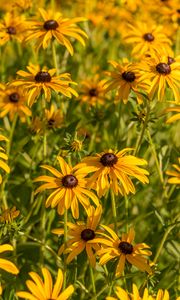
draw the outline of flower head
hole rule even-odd
[[[30,292],[22,291],[17,292],[16,295],[21,298],[26,299],[47,300],[54,300],[67,299],[73,294],[74,290],[74,289],[73,285],[69,285],[65,290],[61,292],[62,287],[63,283],[63,274],[61,269],[58,270],[57,278],[55,284],[53,285],[52,277],[51,274],[47,268],[41,268],[42,271],[44,282],[41,278],[37,273],[33,272],[29,272],[29,276],[30,276],[32,280],[28,280],[27,279],[26,284]]]
[[[96,156],[84,158],[81,163],[76,166],[82,170],[84,169],[88,173],[95,172],[89,179],[89,187],[93,188],[97,190],[98,196],[102,196],[106,193],[109,188],[113,188],[112,189],[115,194],[121,193],[122,195],[131,193],[135,193],[135,188],[129,176],[132,176],[136,178],[144,184],[149,182],[147,176],[145,176],[149,174],[147,170],[138,167],[138,165],[145,165],[148,163],[143,159],[137,158],[132,155],[124,155],[133,148],[126,148],[120,151],[115,151],[109,150],[96,155]]]
[[[135,237],[135,233],[132,227],[127,234],[122,234],[122,236],[120,239],[118,236],[110,227],[104,225],[100,225],[108,232],[109,235],[102,233],[102,237],[98,237],[93,240],[93,243],[98,243],[105,246],[96,253],[100,256],[100,264],[103,265],[109,261],[113,259],[117,259],[118,261],[116,269],[116,276],[121,276],[123,271],[125,267],[125,263],[127,262],[133,265],[142,271],[147,271],[145,272],[151,273],[152,272],[147,260],[144,256],[150,256],[152,252],[146,249],[151,248],[144,243],[133,245],[134,237]]]
[[[64,214],[65,209],[71,208],[72,213],[74,218],[79,218],[79,205],[78,203],[79,201],[86,210],[90,206],[89,197],[96,204],[94,205],[99,205],[99,201],[93,192],[89,191],[87,187],[87,179],[83,178],[87,175],[80,169],[73,168],[69,165],[68,165],[62,157],[58,156],[57,158],[61,169],[61,172],[50,166],[46,165],[40,166],[43,168],[51,172],[55,177],[47,176],[39,176],[33,181],[38,182],[44,181],[46,183],[37,188],[36,193],[42,192],[46,189],[54,189],[55,191],[50,194],[46,201],[46,207],[50,206],[53,208],[57,206],[57,210],[60,215]]]
[[[152,300],[154,299],[150,296],[149,295],[147,288],[146,287],[143,293],[142,297],[141,297],[137,287],[135,284],[133,284],[132,291],[133,292],[129,293],[120,287],[118,286],[116,286],[116,292],[115,290],[116,296],[119,298],[110,297],[106,297],[106,300],[118,300],[116,299],[123,300],[132,300],[130,299],[137,300]]]
[[[69,84],[75,84],[75,82],[71,81],[70,74],[66,73],[61,74],[57,76],[54,76],[55,72],[56,74],[56,69],[53,69],[47,70],[47,68],[42,68],[41,69],[39,65],[34,65],[30,64],[27,68],[29,72],[26,72],[21,70],[16,73],[20,76],[24,78],[18,79],[12,83],[14,84],[12,85],[17,86],[24,87],[28,94],[27,98],[28,104],[31,107],[37,98],[40,96],[41,92],[45,93],[44,94],[45,99],[49,102],[51,98],[51,92],[54,91],[58,93],[60,93],[70,98],[74,95],[77,97],[78,95],[75,90],[70,87]]]
[[[43,49],[47,48],[50,42],[54,39],[56,39],[58,43],[66,47],[72,56],[74,52],[71,42],[69,41],[69,37],[76,39],[85,47],[85,43],[83,38],[87,38],[86,34],[83,30],[78,27],[76,23],[78,23],[87,20],[80,17],[70,19],[66,18],[63,18],[60,12],[46,11],[40,7],[39,11],[41,15],[42,20],[38,21],[34,21],[30,22],[31,24],[31,29],[28,34],[26,41],[33,40],[35,39],[37,44],[37,48],[43,47]]]
[[[147,80],[143,80],[143,81],[139,78],[141,77],[137,67],[136,64],[128,62],[129,61],[125,58],[121,64],[120,64],[114,61],[110,61],[111,65],[113,66],[115,70],[107,73],[108,76],[112,77],[111,79],[106,81],[105,87],[107,92],[114,89],[117,89],[116,96],[116,100],[121,100],[126,104],[128,101],[129,96],[132,90],[137,96],[137,100],[140,104],[142,101],[142,95],[140,94],[140,90],[143,90],[145,93],[149,87],[149,81]]]
[[[3,258],[0,258],[0,269],[2,269],[9,273],[11,273],[17,275],[19,272],[18,268],[15,265],[15,264],[8,260]],[[13,247],[11,245],[7,244],[2,244],[4,245],[0,245],[0,253],[2,253],[8,251],[13,251]]]
[[[88,215],[86,223],[79,221],[74,224],[75,223],[68,222],[67,225],[69,229],[68,232],[68,236],[69,240],[67,242],[67,249],[66,249],[64,244],[60,247],[59,252],[59,256],[62,252],[66,253],[69,253],[67,259],[67,263],[69,263],[78,255],[83,251],[85,250],[87,254],[91,266],[95,267],[96,261],[95,255],[94,252],[100,249],[99,245],[97,244],[91,243],[96,236],[100,231],[97,229],[100,221],[102,212],[102,208],[100,204],[96,209],[92,206],[90,206],[87,210],[87,215]],[[51,231],[56,234],[62,234],[64,231],[61,229],[55,229]]]
[[[0,218],[0,222],[9,223],[10,223],[16,218],[19,216],[20,212],[18,209],[17,211],[15,205],[14,207],[10,209],[6,209],[1,213]]]
[[[21,121],[25,121],[26,117],[27,116],[31,116],[31,111],[26,105],[27,99],[27,95],[23,89],[18,87],[16,87],[9,85],[4,85],[2,90],[0,90],[0,96],[1,94],[0,103],[0,117],[4,117],[7,114],[9,114],[10,118],[11,122],[12,121],[16,113],[20,116]]]
[[[51,109],[45,109],[45,116],[48,129],[52,129],[59,128],[62,124],[63,121],[62,112],[61,110],[56,108],[55,105],[52,104],[50,108]]]
[[[172,90],[176,102],[179,102],[180,96],[179,88],[180,86],[180,62],[176,61],[172,61],[171,57],[167,56],[162,56],[158,54],[155,56],[153,56],[146,59],[139,65],[142,70],[141,72],[142,74],[142,79],[145,80],[150,80],[151,84],[148,92],[151,99],[155,96],[156,92],[157,93],[157,97],[159,101],[163,101],[166,89],[168,87]]]

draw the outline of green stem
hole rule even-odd
[[[117,218],[116,205],[115,196],[113,191],[111,189],[111,201],[112,209],[113,217],[114,221],[115,231],[117,231]]]
[[[145,131],[146,128],[148,123],[150,111],[150,106],[147,100],[147,104],[146,106],[147,108],[145,120],[143,125],[141,133],[138,138],[136,144],[135,149],[133,154],[136,156],[138,153],[143,139]]]
[[[147,134],[148,138],[152,151],[155,161],[157,170],[160,178],[161,183],[164,185],[164,181],[161,169],[159,163],[155,147],[149,131],[150,130],[147,130]]]
[[[52,44],[52,53],[54,66],[56,69],[56,73],[58,76],[59,71],[58,73],[58,66],[57,57],[56,50],[55,41],[53,41]]]
[[[65,249],[67,246],[67,227],[68,215],[68,211],[69,210],[65,209],[64,214],[64,239]],[[63,287],[63,291],[66,287],[66,285],[67,277],[66,279],[67,271],[66,259],[64,257],[64,274]]]
[[[121,119],[121,110],[122,104],[120,100],[118,107],[118,121],[116,135],[116,144],[118,148],[118,144],[120,137],[120,133],[121,125],[120,127],[121,123],[120,125]]]
[[[94,274],[93,270],[91,266],[89,266],[91,280],[92,284],[92,287],[94,298],[92,298],[96,300],[97,299],[96,294],[96,288],[95,283]]]
[[[129,201],[128,197],[125,193],[124,197],[125,199],[125,209],[126,223],[126,231],[128,234],[128,215]]]

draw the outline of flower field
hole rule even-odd
[[[180,300],[179,227],[180,143],[180,5],[178,0],[70,0],[63,1],[57,0],[16,0],[8,1],[0,0],[0,224],[0,300],[67,300]]]

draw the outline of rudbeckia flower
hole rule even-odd
[[[57,76],[54,76],[55,72],[56,74],[56,69],[52,69],[48,70],[45,68],[41,69],[39,65],[34,65],[30,64],[27,68],[29,72],[26,72],[21,70],[17,72],[18,75],[25,78],[19,79],[18,79],[12,83],[14,87],[15,86],[19,86],[22,87],[26,90],[28,94],[27,98],[28,104],[31,107],[35,101],[40,95],[43,91],[45,99],[49,102],[51,98],[51,94],[52,90],[58,93],[60,93],[70,98],[74,95],[77,97],[78,95],[76,91],[69,86],[69,84],[76,84],[75,82],[71,81],[71,79],[70,74],[66,73],[61,74]]]
[[[150,80],[151,82],[150,87],[148,92],[151,99],[153,99],[156,93],[157,93],[157,97],[159,101],[163,101],[166,89],[168,87],[172,90],[176,102],[179,102],[180,96],[179,87],[180,89],[180,62],[176,61],[172,61],[171,57],[164,56],[160,56],[158,53],[157,55],[143,60],[145,61],[140,63],[140,67],[142,70],[142,74],[143,74],[141,78],[143,80]]]
[[[124,40],[125,42],[133,45],[132,55],[141,56],[142,56],[148,52],[154,54],[158,52],[164,54],[169,53],[167,52],[171,50],[170,46],[172,43],[168,37],[164,34],[163,27],[161,26],[154,25],[152,26],[144,22],[137,22],[134,24],[129,24],[128,23],[126,32],[124,34]]]
[[[17,275],[19,272],[18,268],[15,265],[15,264],[8,260],[3,258],[0,258],[0,269],[2,269],[7,272],[10,273]],[[2,244],[4,245],[0,245],[0,253],[2,253],[8,251],[13,251],[13,247],[11,245],[7,244]]]
[[[10,173],[10,169],[6,162],[2,161],[4,160],[6,161],[8,160],[8,156],[4,153],[5,151],[3,147],[0,147],[0,168],[4,170],[6,173]],[[8,140],[5,136],[1,135],[0,136],[0,141],[8,141]],[[0,173],[0,185],[2,182],[2,177]]]
[[[136,267],[142,271],[146,271],[150,274],[152,272],[147,260],[144,256],[149,256],[152,254],[151,251],[147,250],[150,247],[144,243],[134,245],[132,244],[134,240],[135,234],[133,227],[129,230],[128,234],[122,234],[122,236],[120,239],[118,236],[110,227],[103,225],[100,226],[105,229],[109,234],[101,233],[102,237],[98,237],[93,240],[92,243],[98,243],[104,247],[96,252],[100,257],[100,264],[103,265],[107,263],[108,261],[117,259],[118,261],[116,269],[116,276],[121,276],[123,271],[125,267],[125,263],[127,262]]]
[[[3,45],[9,41],[13,40],[17,40],[18,42],[22,42],[24,38],[24,33],[27,28],[27,25],[25,19],[22,15],[16,15],[12,12],[7,12],[5,15],[3,20],[0,20],[0,45]]]
[[[10,120],[12,121],[16,113],[18,114],[22,122],[26,120],[26,116],[31,116],[31,111],[26,105],[27,99],[27,95],[22,88],[14,87],[10,85],[4,85],[2,90],[1,88],[0,93],[0,116],[1,118],[8,114],[9,114]]]
[[[63,251],[65,253],[70,253],[67,258],[66,262],[69,263],[78,255],[83,251],[85,250],[87,254],[91,267],[95,267],[96,261],[95,255],[95,251],[99,250],[100,246],[97,244],[91,243],[96,236],[101,231],[97,229],[98,226],[100,221],[102,212],[102,208],[100,204],[96,209],[92,206],[89,207],[87,211],[87,215],[88,215],[86,223],[80,221],[76,222],[76,224],[70,222],[66,222],[69,229],[67,234],[69,239],[67,242],[67,249],[66,249],[64,244],[59,248],[58,254],[61,255]],[[53,229],[52,232],[59,235],[65,232],[63,229]]]
[[[168,183],[175,184],[180,184],[180,166],[175,164],[172,165],[176,171],[169,171],[171,170],[166,171],[166,174],[170,176],[172,176],[172,177],[168,179]],[[178,160],[180,165],[180,158]]]
[[[129,176],[133,176],[143,183],[148,183],[149,181],[146,175],[149,174],[147,170],[138,167],[138,165],[145,165],[147,164],[146,160],[136,157],[132,155],[124,155],[133,148],[126,148],[120,151],[112,151],[111,149],[106,152],[103,152],[94,156],[87,157],[83,159],[81,163],[75,167],[87,173],[95,172],[88,180],[88,186],[91,188],[96,189],[99,197],[103,196],[110,187],[113,191],[116,195],[119,193],[123,195],[131,193],[135,194],[135,188]]]
[[[112,79],[106,81],[105,85],[106,89],[106,92],[116,89],[117,90],[116,94],[116,98],[117,100],[121,100],[126,104],[128,101],[129,96],[132,90],[135,94],[136,94],[138,103],[142,103],[142,95],[139,93],[141,89],[143,92],[147,92],[147,90],[149,87],[149,81],[140,79],[141,76],[136,65],[136,64],[128,62],[127,58],[122,60],[124,61],[120,64],[114,61],[110,61],[110,63],[114,68],[115,70],[111,72],[106,72],[108,76],[112,77]]]
[[[27,288],[28,288],[30,292],[22,291],[17,292],[16,295],[21,298],[26,299],[35,300],[66,300],[73,294],[74,290],[74,289],[73,285],[69,285],[65,290],[61,292],[62,287],[63,283],[63,274],[60,268],[58,271],[57,278],[55,283],[53,286],[53,282],[51,274],[47,268],[42,268],[43,280],[41,278],[37,273],[33,272],[29,272],[29,276],[30,276],[32,280],[27,280],[26,282]]]
[[[80,91],[80,101],[85,103],[89,106],[94,106],[100,104],[104,104],[105,100],[105,90],[104,83],[105,85],[105,80],[99,80],[99,75],[95,75],[94,78],[85,80],[81,82],[82,87]]]
[[[43,175],[38,177],[33,181],[38,182],[44,181],[45,183],[38,188],[35,192],[36,194],[45,190],[46,189],[55,189],[55,191],[50,194],[46,201],[46,207],[50,206],[53,208],[57,206],[57,210],[60,215],[64,214],[65,209],[71,208],[72,213],[74,218],[79,218],[79,205],[78,203],[79,201],[86,210],[90,206],[89,197],[98,207],[99,201],[95,194],[88,189],[87,184],[87,179],[83,178],[87,175],[80,169],[76,170],[78,169],[73,168],[65,162],[65,161],[62,157],[58,156],[57,159],[61,168],[61,172],[50,166],[46,165],[41,166],[42,168],[47,170],[51,172],[55,177],[47,176]]]
[[[56,108],[55,105],[52,104],[50,108],[51,109],[45,109],[45,116],[48,129],[50,129],[59,128],[62,124],[63,121],[62,112],[61,110]]]
[[[37,48],[43,47],[43,49],[47,48],[50,42],[54,39],[56,39],[58,43],[66,47],[70,54],[73,55],[74,51],[71,43],[68,39],[71,37],[78,40],[85,47],[85,43],[83,37],[87,38],[86,34],[83,30],[78,27],[76,23],[78,23],[86,20],[85,18],[79,17],[70,19],[66,18],[63,18],[60,12],[46,11],[40,7],[39,11],[41,15],[42,21],[30,21],[31,29],[28,34],[26,41],[32,40],[36,40]]]
[[[106,297],[106,300],[119,300],[117,299],[124,300],[132,300],[130,299],[137,300],[152,300],[154,299],[150,296],[149,295],[147,288],[144,291],[142,297],[141,297],[137,287],[135,284],[133,284],[132,291],[131,293],[126,292],[125,290],[118,286],[116,286],[116,294],[117,298],[113,297]]]

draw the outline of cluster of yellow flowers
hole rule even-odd
[[[18,120],[31,130],[31,135],[40,135],[43,146],[43,155],[42,174],[32,180],[36,182],[44,182],[31,194],[38,199],[38,193],[44,193],[46,199],[41,204],[43,208],[57,208],[58,216],[64,216],[63,227],[53,229],[51,232],[63,238],[58,253],[63,263],[65,273],[68,264],[84,251],[88,258],[91,274],[96,266],[97,261],[107,272],[106,265],[110,260],[115,263],[115,278],[125,276],[128,268],[134,267],[153,276],[156,260],[151,261],[147,258],[151,255],[150,246],[143,242],[135,245],[135,229],[127,224],[127,233],[118,234],[121,224],[116,210],[118,197],[123,196],[127,201],[127,196],[137,192],[132,177],[144,184],[149,184],[149,172],[142,167],[148,164],[146,160],[137,156],[146,128],[145,126],[135,148],[111,149],[92,155],[90,150],[83,158],[79,157],[76,164],[68,157],[68,164],[60,152],[57,156],[59,169],[54,167],[52,162],[47,164],[51,159],[47,152],[47,130],[62,128],[65,116],[66,105],[59,97],[76,98],[75,103],[85,105],[87,109],[102,107],[110,103],[123,105],[136,99],[138,105],[147,105],[144,126],[148,123],[148,111],[151,104],[170,99],[170,106],[162,113],[178,112],[165,122],[170,124],[180,119],[180,58],[175,42],[179,32],[178,25],[180,9],[178,1],[151,1],[151,6],[147,0],[97,1],[75,4],[75,17],[65,18],[62,13],[69,1],[64,5],[52,0],[49,5],[44,1],[12,1],[9,5],[0,0],[0,8],[4,11],[0,21],[0,42],[2,61],[8,51],[16,49],[18,58],[23,59],[22,53],[28,51],[29,44],[32,48],[30,53],[34,56],[26,67],[22,61],[22,70],[15,70],[17,77],[11,75],[7,77],[3,68],[0,86],[0,116],[3,120],[6,129],[10,127],[9,139],[0,134],[0,142],[7,142],[7,155],[4,146],[0,148],[0,167],[6,174],[0,177],[0,182],[3,193],[10,169],[7,162],[10,152],[15,127]],[[131,59],[122,56],[120,61],[112,60],[108,61],[114,70],[97,70],[96,74],[83,80],[78,92],[74,86],[78,84],[72,80],[71,67],[67,73],[61,66],[57,47],[62,47],[65,52],[63,60],[75,54],[72,42],[76,39],[83,47],[88,38],[96,43],[103,30],[109,41],[115,37],[120,40]],[[30,280],[25,281],[29,292],[20,291],[15,294],[21,298],[33,300],[64,300],[69,298],[75,290],[73,285],[66,286],[66,275],[59,269],[54,286],[50,271],[42,266],[43,281],[37,273],[29,272]],[[169,300],[168,290],[159,290],[155,295],[143,287],[143,294],[134,283],[132,293],[117,286],[115,295],[121,300]],[[7,200],[3,195],[2,200],[0,222],[9,223],[20,214],[15,208],[8,210]],[[101,224],[101,218],[104,213],[104,203],[111,194],[112,213],[114,222],[108,225]],[[0,268],[16,276],[20,270],[8,259],[0,258]],[[167,180],[171,184],[180,184],[180,167],[174,164],[175,171],[165,171],[171,177]],[[73,152],[80,152],[83,143],[75,139],[70,147]],[[2,243],[0,247],[0,253],[14,250],[10,244]],[[85,21],[87,34],[78,24]],[[47,67],[49,63],[45,55],[52,57],[51,68]],[[85,17],[76,16],[80,7]],[[114,300],[110,293],[106,300]],[[54,141],[50,141],[52,148],[56,146]],[[95,35],[91,37],[91,25]],[[80,219],[86,214],[86,222]],[[47,197],[46,190],[52,190]],[[102,78],[102,74],[111,78]],[[151,136],[147,135],[151,144]],[[132,150],[134,154],[126,154]],[[71,223],[67,218],[69,213]],[[40,5],[45,8],[36,8]]]

